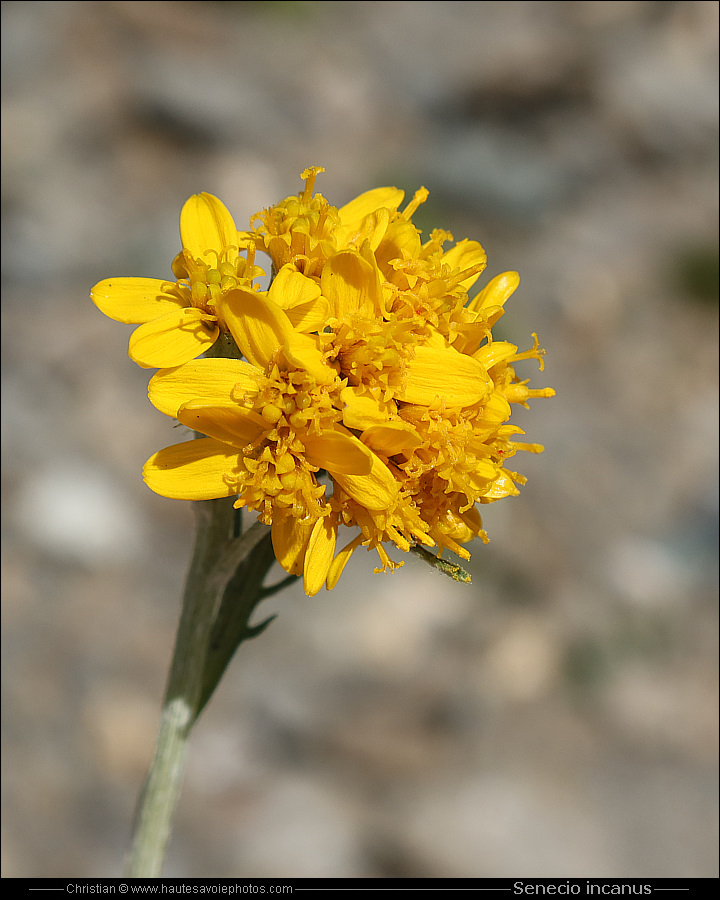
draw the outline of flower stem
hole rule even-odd
[[[184,760],[190,733],[199,713],[201,701],[206,702],[205,668],[208,644],[220,603],[228,582],[269,529],[263,526],[255,526],[233,541],[234,514],[233,497],[193,502],[197,523],[195,542],[185,586],[181,614],[163,706],[161,722],[154,755],[139,801],[128,872],[131,877],[160,877],[182,780]],[[261,599],[261,577],[256,587],[257,599]],[[247,614],[248,619],[255,604],[249,604]]]

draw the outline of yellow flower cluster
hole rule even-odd
[[[465,239],[443,250],[453,237],[438,229],[423,243],[411,216],[428,193],[422,188],[402,211],[403,191],[391,187],[371,190],[338,209],[312,190],[319,167],[304,171],[305,190],[254,216],[247,231],[239,232],[220,200],[204,193],[188,200],[181,215],[182,252],[172,265],[177,282],[125,278],[102,281],[91,295],[101,310],[119,321],[141,323],[130,341],[130,355],[138,364],[161,369],[150,381],[149,396],[156,408],[205,436],[159,451],[145,464],[144,478],[162,496],[194,500],[236,496],[236,506],[252,509],[271,527],[276,559],[290,573],[303,575],[307,594],[334,587],[353,551],[360,545],[377,550],[383,570],[396,567],[385,545],[436,547],[469,559],[465,544],[477,536],[488,541],[476,506],[516,494],[524,479],[504,466],[518,449],[539,453],[543,447],[512,440],[522,430],[508,423],[512,404],[555,394],[551,388],[531,389],[515,375],[514,362],[543,356],[537,342],[525,353],[509,342],[493,340],[492,330],[520,279],[511,271],[495,277],[470,301],[467,293],[487,264],[479,243]],[[242,358],[198,358],[223,332],[230,334]],[[274,277],[267,292],[255,285],[255,252],[270,256]],[[356,526],[360,533],[336,553],[339,526]]]

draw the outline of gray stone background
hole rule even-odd
[[[558,393],[514,417],[547,452],[517,461],[529,480],[521,496],[486,508],[490,545],[474,547],[471,587],[452,584],[412,559],[396,575],[372,575],[373,558],[358,551],[336,590],[308,599],[297,586],[268,602],[280,616],[263,637],[243,647],[195,734],[166,872],[175,876],[717,876],[717,2],[2,2],[3,302],[3,875],[8,876],[113,876],[121,873],[135,799],[151,754],[192,532],[190,505],[152,495],[139,478],[144,460],[179,434],[145,399],[147,378],[125,355],[130,328],[105,319],[88,301],[91,285],[116,274],[169,277],[184,199],[202,189],[220,195],[238,221],[300,188],[299,173],[307,165],[325,165],[317,187],[338,206],[372,185],[426,186],[432,194],[417,223],[481,241],[489,254],[486,279],[506,269],[519,269],[523,280],[501,324],[502,336],[525,347],[536,330],[549,355],[544,375],[530,362],[521,373]]]

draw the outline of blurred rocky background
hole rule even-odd
[[[3,422],[3,875],[8,876],[111,876],[121,874],[135,801],[152,751],[193,527],[190,504],[158,498],[144,487],[139,472],[147,456],[179,436],[144,396],[148,376],[126,358],[130,328],[106,319],[88,300],[91,285],[114,274],[166,277],[179,246],[178,215],[187,196],[205,190],[220,196],[239,222],[298,189],[304,166],[325,165],[316,187],[335,205],[381,183],[431,191],[417,223],[482,241],[490,262],[480,284],[507,268],[520,270],[522,282],[501,323],[501,336],[527,347],[535,330],[548,354],[545,374],[527,362],[520,374],[558,393],[514,418],[547,453],[514,460],[529,481],[521,496],[484,509],[491,543],[474,547],[471,587],[451,583],[413,558],[395,575],[372,575],[373,557],[358,551],[336,590],[308,599],[296,585],[267,603],[280,616],[260,639],[243,646],[196,731],[166,871],[171,876],[717,876],[717,209],[717,2],[91,2],[2,2]]]

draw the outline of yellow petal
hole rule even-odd
[[[500,470],[495,479],[490,486],[479,499],[479,501],[485,503],[494,501],[509,496],[517,496],[519,492],[513,481],[510,477],[504,470]]]
[[[276,509],[273,515],[271,538],[275,555],[278,562],[289,574],[300,575],[303,571],[306,550],[315,522],[311,519],[300,519]]]
[[[505,425],[498,427],[496,432],[498,438],[506,438],[517,434],[524,435],[525,431],[517,426],[513,425]],[[508,411],[510,408],[508,403],[508,405]]]
[[[502,307],[519,285],[520,279],[518,272],[505,272],[493,278],[477,296],[469,303],[467,308],[476,312],[494,307]]]
[[[404,191],[394,187],[380,187],[365,192],[352,200],[338,210],[342,226],[353,225],[378,209],[382,207],[394,212],[398,208],[404,197]]]
[[[244,411],[235,403],[218,404],[210,406],[201,401],[192,401],[185,404],[178,410],[177,418],[182,424],[219,441],[234,446],[237,450],[257,439],[271,427],[258,415],[250,411]]]
[[[338,473],[349,475],[367,475],[371,472],[373,463],[373,454],[354,436],[345,430],[326,431],[318,435],[304,435],[302,439],[306,451],[305,456],[309,464],[326,470],[333,475]]]
[[[376,317],[385,317],[387,313],[387,305],[385,296],[383,290],[383,283],[387,284],[380,270],[375,257],[374,251],[369,240],[365,240],[360,248],[360,255],[369,266],[372,272],[370,284],[370,298],[373,305],[373,312]]]
[[[266,381],[265,376],[255,367],[243,360],[225,359],[197,359],[184,365],[159,372],[151,378],[148,387],[148,397],[155,407],[165,414],[176,417],[179,409],[184,404],[193,400],[204,401],[209,405],[226,402],[233,396],[237,399],[239,393],[255,394]]]
[[[321,351],[319,350],[315,339],[309,335],[301,334],[291,330],[286,339],[284,347],[284,354],[288,362],[312,376],[318,384],[331,384],[335,379],[338,373],[325,360]]]
[[[488,489],[488,485],[496,479],[498,475],[498,469],[496,464],[489,460],[483,459],[476,462],[472,471],[468,476],[470,483],[479,491]]]
[[[122,277],[103,280],[93,287],[90,298],[104,314],[115,320],[128,324],[142,324],[169,313],[182,309],[186,304],[181,297],[171,290],[171,283],[149,278]]]
[[[274,260],[281,260],[289,258],[290,254],[290,246],[293,235],[289,232],[281,235],[263,235],[263,240],[267,254]]]
[[[321,290],[319,284],[301,273],[291,264],[286,264],[278,272],[273,280],[268,293],[269,298],[286,311],[291,308],[299,305],[318,300],[321,294]]]
[[[238,235],[232,216],[222,202],[216,197],[207,193],[202,193],[190,197],[183,207],[180,219],[180,230],[183,246],[191,255],[193,259],[201,259],[212,268],[218,266],[218,254],[229,246],[238,246]]]
[[[308,596],[314,596],[322,587],[326,580],[333,557],[337,534],[337,526],[332,523],[328,515],[319,519],[315,524],[308,544],[304,562],[304,588]]]
[[[473,506],[459,514],[460,516],[470,530],[475,534],[480,534],[483,529],[483,525],[481,516],[476,506]]]
[[[143,469],[144,480],[152,490],[163,496],[175,499],[200,500],[231,496],[237,493],[237,488],[228,482],[228,477],[239,470],[238,451],[210,438],[204,438],[186,442],[166,448],[153,455],[146,463]]]
[[[487,338],[490,332],[490,325],[485,321],[484,314],[478,318],[477,322],[466,323],[458,326],[455,339],[452,345],[455,349],[462,353],[469,355],[473,355],[485,338]]]
[[[385,208],[379,208],[354,224],[337,226],[334,233],[338,248],[351,246],[358,248],[367,240],[372,250],[376,250],[380,244],[387,230],[390,220],[390,211]]]
[[[396,411],[394,403],[381,400],[375,397],[371,392],[351,387],[346,387],[341,392],[341,399],[345,406],[343,413],[343,422],[346,427],[359,431],[363,431],[375,425],[381,425],[388,421],[391,413]]]
[[[443,400],[451,407],[464,407],[472,405],[485,399],[492,389],[493,384],[485,369],[477,360],[459,353],[450,347],[444,349],[422,346],[415,349],[416,357],[407,361],[407,377],[404,385],[399,386],[396,391],[396,398],[409,403],[428,406],[438,399]]]
[[[450,346],[447,339],[438,330],[433,328],[430,332],[424,343],[424,347],[431,347],[443,351],[449,348]]]
[[[286,309],[287,316],[293,327],[298,331],[303,333],[322,332],[327,322],[329,311],[328,301],[322,295],[316,300],[309,301]]]
[[[145,368],[168,368],[178,366],[195,358],[214,345],[220,330],[214,318],[194,308],[185,308],[168,313],[142,325],[132,333],[129,343],[129,356],[139,365]]]
[[[373,315],[378,303],[378,288],[376,274],[372,266],[355,251],[347,250],[336,254],[329,259],[323,269],[321,279],[322,294],[330,301],[332,315],[342,320],[356,312],[369,317]]]
[[[243,354],[252,364],[265,369],[293,331],[291,323],[283,309],[267,297],[243,288],[236,288],[223,295],[218,305],[219,311]]]
[[[487,264],[487,256],[482,246],[476,241],[464,239],[459,242],[442,256],[442,262],[454,269],[463,270],[478,266],[478,271],[459,283],[467,290],[473,285]]]
[[[359,546],[363,539],[363,535],[360,534],[342,549],[337,555],[332,562],[329,569],[326,581],[327,590],[332,590],[336,585],[346,565],[355,549]]]
[[[378,512],[389,509],[396,501],[398,493],[398,485],[388,467],[376,456],[372,453],[372,469],[370,475],[355,475],[333,474],[333,478],[345,492],[368,510]]]
[[[389,262],[394,259],[401,258],[417,258],[421,249],[421,243],[417,228],[410,222],[403,219],[394,222],[389,226],[383,240],[377,249],[376,256],[378,266],[384,271],[388,278],[392,281],[393,270],[387,268]]]
[[[507,421],[511,415],[511,408],[507,399],[501,394],[499,390],[494,390],[489,398],[483,407],[481,422],[497,425]]]
[[[383,456],[390,457],[402,452],[419,446],[423,441],[411,425],[398,421],[393,421],[384,424],[372,426],[364,431],[361,437],[362,442],[370,448]]]
[[[499,363],[504,362],[512,358],[518,352],[518,347],[508,342],[502,341],[493,341],[474,353],[473,356],[476,359],[487,369]]]

